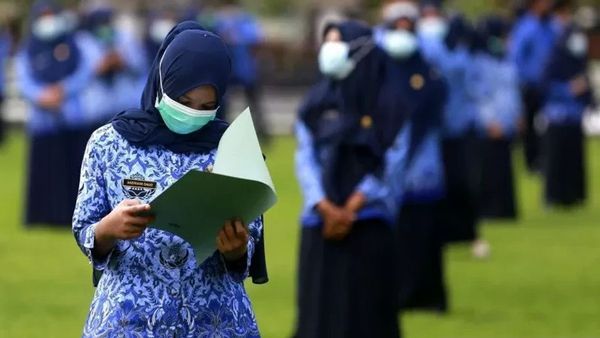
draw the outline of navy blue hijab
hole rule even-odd
[[[411,137],[409,141],[408,156],[410,162],[415,156],[420,146],[430,131],[441,126],[444,106],[447,98],[447,91],[446,84],[440,76],[425,60],[420,52],[416,52],[407,59],[399,60],[389,57],[386,63],[386,75],[379,100],[378,109],[392,117],[390,124],[390,131],[386,136],[387,141],[392,143],[406,121],[411,121]]]
[[[80,63],[81,57],[81,52],[75,42],[74,32],[68,32],[50,41],[42,40],[35,36],[31,31],[35,21],[45,14],[58,14],[62,11],[61,7],[52,1],[46,0],[41,0],[34,3],[31,10],[31,15],[29,24],[30,32],[25,44],[25,50],[32,73],[35,80],[45,84],[53,84],[59,82],[75,72]]]
[[[546,74],[545,73],[546,79],[545,83],[549,84],[555,81],[562,82],[567,82],[578,76],[586,74],[588,64],[587,55],[577,56],[572,53],[567,46],[567,41],[575,34],[585,34],[574,23],[565,28],[564,32],[559,38],[548,64]],[[583,103],[587,105],[594,103],[592,92],[593,91],[589,90],[577,98]]]
[[[311,89],[299,110],[299,118],[309,129],[314,137],[315,148],[319,150],[327,148],[328,158],[320,158],[320,164],[323,169],[323,185],[328,198],[338,205],[344,204],[362,178],[368,173],[379,174],[386,148],[379,138],[383,134],[383,130],[389,126],[376,107],[377,98],[382,77],[384,56],[379,49],[374,48],[356,64],[355,68],[346,78],[339,80],[325,77]],[[363,37],[367,44],[372,43],[372,31],[368,26],[357,21],[351,20],[326,26],[323,36],[331,29],[336,28],[340,31],[342,41],[349,42]],[[361,48],[350,51],[351,58]],[[335,120],[331,120],[331,112],[335,110]]]
[[[168,129],[155,106],[156,99],[161,97],[159,78],[159,65],[162,58],[163,87],[166,93],[175,100],[189,91],[203,85],[211,85],[216,89],[218,105],[222,103],[231,69],[231,62],[226,46],[219,37],[205,30],[195,22],[186,21],[173,28],[163,42],[154,60],[141,100],[141,107],[136,109],[130,109],[117,114],[112,121],[113,127],[126,139],[132,144],[139,146],[161,145],[177,153],[201,153],[208,152],[217,147],[221,137],[228,125],[225,121],[217,119],[210,122],[198,131],[185,135],[177,134]]]

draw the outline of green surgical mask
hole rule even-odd
[[[157,97],[155,105],[167,127],[173,132],[179,134],[189,134],[198,130],[199,130],[215,118],[218,108],[211,110],[197,110],[184,105],[171,98],[164,92],[161,72],[162,58],[159,67],[159,78],[162,95],[160,102]]]

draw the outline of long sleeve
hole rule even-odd
[[[298,122],[296,125],[297,148],[295,156],[295,160],[296,174],[303,192],[305,201],[305,208],[308,209],[315,207],[317,203],[326,197],[321,181],[321,176],[320,167],[317,162],[313,142],[312,135],[304,123]]]
[[[88,143],[85,153],[81,171],[79,191],[73,217],[72,228],[75,239],[81,250],[89,259],[96,270],[103,270],[110,259],[110,254],[103,259],[98,259],[92,255],[92,249],[94,248],[95,234],[95,227],[100,220],[111,211],[106,191],[106,184],[103,177],[104,172],[101,151],[96,143],[96,134],[94,134]]]
[[[361,181],[358,186],[356,190],[360,191],[364,195],[366,199],[367,204],[374,201],[380,199],[385,198],[388,194],[389,189],[381,179],[372,174],[367,174]]]
[[[235,281],[240,283],[250,276],[250,268],[254,254],[258,254],[257,250],[264,224],[262,216],[248,225],[249,233],[250,234],[247,247],[247,253],[245,257],[238,262],[229,263],[225,263],[224,258],[220,257],[223,261],[226,270]]]
[[[16,73],[18,81],[18,86],[21,94],[26,100],[35,104],[38,102],[45,86],[35,81],[32,74],[30,70],[31,68],[28,63],[27,57],[24,52],[20,52],[17,56],[15,61]]]
[[[393,144],[386,153],[386,162],[384,176],[384,181],[386,186],[389,187],[390,193],[395,203],[400,204],[404,191],[404,181],[407,162],[410,136],[410,128],[408,123],[398,134]],[[395,209],[399,211],[399,205],[396,205]]]

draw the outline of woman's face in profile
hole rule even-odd
[[[214,87],[209,85],[204,85],[189,91],[177,99],[179,103],[196,110],[213,110],[217,108],[217,102],[216,91]]]

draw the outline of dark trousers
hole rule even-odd
[[[537,114],[540,110],[542,105],[542,101],[541,94],[538,89],[533,86],[526,86],[522,88],[522,95],[523,105],[525,110],[524,114],[525,118],[525,126],[523,138],[523,147],[527,169],[531,172],[536,172],[541,168],[540,149],[540,145],[541,139],[535,128],[535,121]]]

